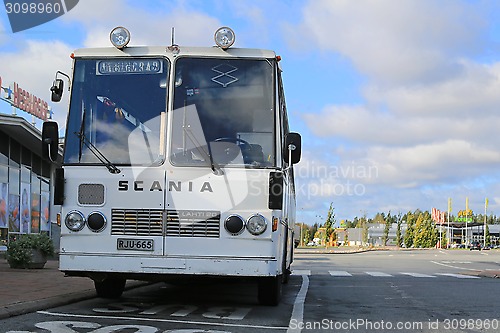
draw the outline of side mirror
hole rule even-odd
[[[58,102],[61,100],[63,93],[63,91],[64,83],[62,79],[55,79],[55,80],[51,88],[50,89],[52,93],[51,96],[51,100],[54,102]]]
[[[288,133],[285,137],[285,145],[283,148],[283,154],[285,161],[289,162],[291,158],[291,164],[295,164],[299,162],[301,157],[301,138],[300,134],[296,133]]]
[[[52,162],[56,163],[58,156],[58,146],[59,142],[58,133],[58,126],[56,122],[48,121],[43,123],[42,132],[42,158],[48,159]]]

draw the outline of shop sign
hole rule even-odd
[[[45,121],[48,119],[50,113],[49,110],[48,103],[27,91],[23,89],[15,82],[7,89],[6,101],[7,99],[13,106],[34,116]],[[0,86],[1,88],[2,80],[0,76]]]

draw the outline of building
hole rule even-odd
[[[7,87],[2,86],[0,77],[0,218],[0,251],[4,251],[9,240],[20,234],[35,233],[51,233],[54,212],[51,212],[51,177],[53,166],[50,162],[42,159],[41,154],[41,132],[35,125],[35,116],[38,120],[46,120],[50,114],[47,103],[22,89],[15,83]],[[31,116],[32,122],[28,120]]]

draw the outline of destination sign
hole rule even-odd
[[[115,59],[113,60],[101,60],[97,61],[96,72],[97,75],[129,74],[158,74],[163,72],[162,61],[157,59],[143,59],[123,60],[119,60]]]

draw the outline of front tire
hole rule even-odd
[[[107,278],[101,281],[94,281],[94,284],[97,295],[102,298],[107,298],[111,299],[120,298],[124,290],[126,282],[126,279],[112,278]]]
[[[276,306],[279,304],[282,295],[283,275],[279,275],[275,277],[270,277],[260,278],[258,286],[258,300],[261,305]]]

